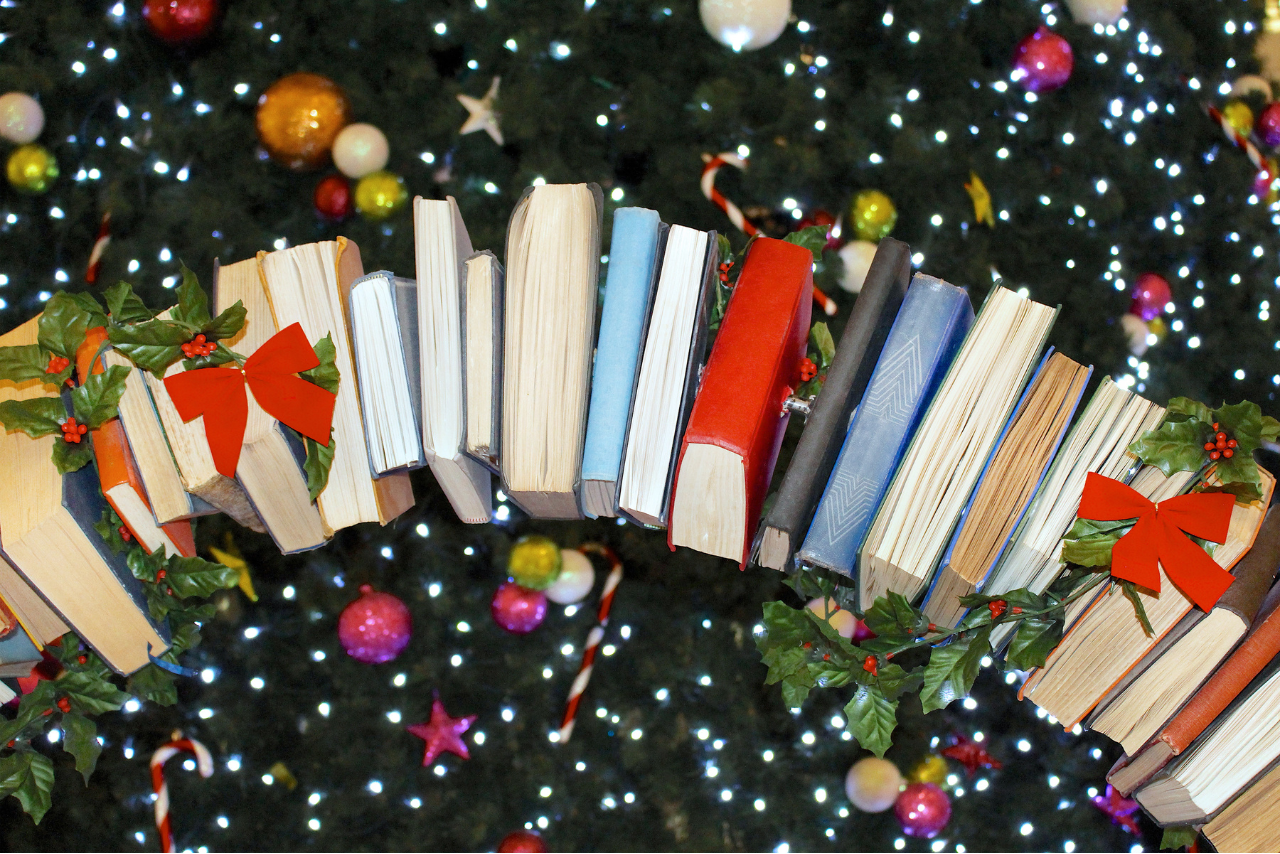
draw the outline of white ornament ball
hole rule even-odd
[[[14,143],[22,145],[33,142],[40,134],[44,126],[44,114],[39,102],[29,95],[16,91],[0,95],[0,136]]]
[[[561,549],[562,566],[560,574],[555,582],[544,591],[548,599],[559,604],[569,605],[582,601],[590,592],[594,584],[595,572],[590,560],[581,552],[575,549]]]
[[[736,51],[757,49],[765,47],[775,41],[786,27],[791,13],[791,0],[699,0],[699,10],[702,21],[709,34],[718,41]]]
[[[1262,76],[1249,74],[1241,76],[1234,81],[1231,87],[1231,97],[1242,98],[1254,91],[1259,92],[1268,103],[1273,100],[1271,84]]]
[[[1078,23],[1086,25],[1099,24],[1108,25],[1115,24],[1126,11],[1126,0],[1065,0],[1074,20]]]
[[[332,154],[335,165],[346,176],[353,179],[359,179],[382,169],[386,166],[389,156],[389,144],[383,132],[372,124],[364,123],[354,123],[347,126],[340,131],[333,143]]]
[[[843,264],[843,272],[839,282],[843,289],[852,293],[859,293],[862,287],[877,249],[877,244],[864,240],[855,240],[849,242],[839,250],[839,255]]]
[[[848,771],[845,782],[846,794],[853,805],[860,810],[871,813],[882,812],[893,806],[904,784],[904,780],[898,768],[891,762],[885,759],[874,757],[867,757],[853,764]]]
[[[1121,326],[1127,340],[1130,351],[1136,357],[1141,357],[1148,349],[1149,328],[1146,321],[1136,314],[1127,313],[1121,317]]]
[[[856,631],[857,617],[852,611],[842,609],[834,599],[814,598],[806,606],[820,616],[827,615],[827,622],[843,637],[850,640]]]

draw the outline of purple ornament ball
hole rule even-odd
[[[1255,131],[1262,142],[1271,147],[1280,146],[1280,102],[1273,102],[1263,109],[1256,120],[1255,125]]]
[[[513,634],[526,634],[537,628],[544,620],[547,609],[547,598],[543,592],[525,588],[513,581],[507,581],[498,588],[491,603],[491,611],[494,621],[504,630]]]
[[[1014,53],[1012,78],[1030,92],[1051,91],[1064,85],[1070,77],[1074,63],[1073,54],[1070,44],[1063,38],[1042,25],[1019,43]]]
[[[1144,273],[1138,277],[1133,289],[1130,313],[1138,315],[1143,320],[1149,322],[1159,316],[1164,310],[1165,305],[1172,300],[1171,288],[1167,280],[1155,273]]]
[[[906,787],[898,797],[894,805],[894,812],[902,826],[905,834],[912,837],[931,838],[941,831],[947,824],[951,816],[951,806],[949,796],[938,785],[931,783],[912,783]]]
[[[360,587],[361,596],[347,605],[339,616],[338,629],[339,640],[348,655],[360,662],[372,664],[383,663],[396,658],[407,645],[411,637],[411,620],[408,608],[400,599],[390,594],[375,591],[367,584]]]

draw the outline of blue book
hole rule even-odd
[[[25,677],[29,675],[33,667],[41,662],[44,657],[21,626],[15,626],[9,633],[0,638],[0,677]]]
[[[583,511],[592,518],[616,515],[615,498],[626,434],[638,372],[640,352],[656,286],[661,249],[667,229],[655,211],[634,207],[615,211],[603,310],[595,359],[581,474],[581,501]]]
[[[799,554],[800,562],[853,576],[859,551],[884,494],[925,411],[946,374],[975,318],[966,290],[918,273],[913,279],[887,339],[864,398],[851,420],[845,441]]]

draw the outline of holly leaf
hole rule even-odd
[[[206,598],[217,590],[235,587],[239,581],[239,574],[236,570],[219,563],[208,561],[198,557],[187,557],[173,556],[169,558],[165,581],[180,598],[195,596]]]
[[[182,281],[177,290],[178,303],[171,312],[172,319],[179,322],[189,324],[193,327],[203,330],[206,325],[210,323],[211,317],[209,312],[207,296],[199,284],[196,276],[184,263],[181,267]]]
[[[852,734],[862,747],[881,758],[892,744],[891,736],[896,724],[897,701],[888,699],[876,686],[860,685],[854,696],[844,708],[844,714]]]
[[[929,624],[928,617],[921,611],[913,607],[908,599],[896,592],[889,592],[884,596],[878,597],[864,615],[863,620],[866,626],[879,637],[892,638],[906,638],[918,636],[926,631]]]
[[[828,226],[815,225],[787,234],[783,241],[800,246],[810,251],[815,261],[821,261],[823,251],[828,239]]]
[[[1161,850],[1185,848],[1189,848],[1195,844],[1199,834],[1197,828],[1191,825],[1164,827],[1159,847]]]
[[[150,321],[156,316],[134,292],[129,282],[120,281],[104,290],[104,297],[112,321],[117,324],[127,324]]]
[[[763,619],[764,631],[754,637],[758,649],[763,653],[772,649],[800,647],[804,642],[810,639],[811,624],[802,610],[793,608],[780,601],[765,602],[763,609]]]
[[[130,693],[161,706],[173,706],[177,701],[177,693],[174,674],[152,663],[134,673],[128,680],[128,686]]]
[[[1254,450],[1259,446],[1262,429],[1262,414],[1258,405],[1247,400],[1233,405],[1224,405],[1215,410],[1213,420],[1219,422],[1220,428],[1238,443],[1234,457],[1242,457],[1251,458]]]
[[[235,361],[235,354],[220,343],[209,356],[199,356],[193,359],[187,359],[182,362],[185,370],[194,370],[227,364]]]
[[[87,378],[83,384],[72,391],[71,395],[74,413],[79,422],[88,425],[90,429],[95,429],[118,414],[118,403],[125,390],[125,382],[131,372],[130,368],[123,365],[113,365],[101,373],[93,374]]]
[[[1081,538],[1077,540],[1064,540],[1060,559],[1068,563],[1086,567],[1107,566],[1111,564],[1112,549],[1121,537],[1121,533],[1102,533]]]
[[[1261,500],[1261,483],[1251,483],[1238,481],[1224,483],[1215,488],[1205,490],[1205,492],[1219,491],[1229,493],[1235,496],[1240,503],[1249,503]],[[1256,473],[1256,465],[1253,465],[1254,470]]]
[[[107,325],[108,319],[101,304],[91,293],[85,292],[68,293],[67,297],[88,314],[87,328],[92,328]]]
[[[207,337],[215,340],[234,337],[243,327],[247,313],[246,307],[239,300],[203,326],[201,330]]]
[[[12,795],[17,798],[25,812],[38,824],[51,806],[51,794],[54,778],[54,768],[52,762],[42,754],[29,750],[23,750],[0,759],[0,797]]]
[[[1261,482],[1257,465],[1251,453],[1242,453],[1238,450],[1230,459],[1220,458],[1216,463],[1214,473],[1224,487],[1240,487],[1244,496],[1261,495]]]
[[[33,689],[22,697],[15,717],[10,721],[0,721],[0,746],[15,738],[31,723],[43,717],[46,711],[52,709],[57,698],[53,682],[43,679],[38,681]]]
[[[990,642],[991,624],[979,628],[973,635],[963,635],[958,639],[942,646],[933,647],[928,665],[924,669],[922,690],[920,696],[924,713],[943,708],[956,699],[967,696],[977,676],[982,658],[990,652]]]
[[[180,601],[168,592],[165,586],[157,584],[148,584],[143,586],[144,596],[147,602],[149,614],[153,620],[159,622],[165,619],[167,615],[179,605]]]
[[[306,455],[303,468],[306,474],[310,499],[313,504],[326,487],[335,452],[335,439],[332,428],[328,445],[322,445],[309,437],[305,438]]]
[[[149,554],[140,547],[134,547],[129,552],[126,558],[126,564],[136,579],[153,583],[157,581],[159,570],[164,567],[163,558],[158,554]]]
[[[1263,416],[1261,420],[1260,435],[1260,440],[1271,443],[1275,443],[1280,440],[1280,421],[1270,416]]]
[[[1111,521],[1103,521],[1078,518],[1063,539],[1078,539],[1095,534],[1113,532],[1121,533],[1130,528],[1136,522],[1136,518]]]
[[[1135,584],[1129,580],[1116,580],[1134,608],[1135,614],[1147,636],[1152,636],[1154,632],[1142,601]]]
[[[815,680],[808,668],[804,667],[782,680],[781,689],[783,703],[788,708],[799,708],[803,703],[814,686]]]
[[[63,714],[62,720],[64,749],[74,757],[76,768],[83,776],[87,784],[96,767],[96,763],[103,748],[96,739],[96,725],[84,716],[74,713]]]
[[[108,504],[104,509],[100,519],[94,523],[94,528],[99,534],[110,549],[115,553],[120,554],[124,553],[129,549],[129,545],[123,540],[119,530],[124,523]]]
[[[920,670],[907,671],[895,663],[889,663],[878,668],[875,678],[875,684],[888,700],[896,700],[904,693],[918,690],[922,683],[923,675]]]
[[[716,234],[718,257],[720,262],[731,263],[734,256],[731,244],[727,236],[721,233]]]
[[[336,364],[336,349],[329,334],[316,343],[314,350],[320,362],[316,368],[299,373],[300,377],[332,393],[337,394],[340,378],[340,374]]]
[[[81,441],[77,443],[58,440],[53,444],[52,460],[60,474],[65,474],[79,470],[93,460],[93,451],[91,439],[87,435],[81,437]]]
[[[20,383],[33,379],[44,379],[50,357],[36,344],[30,345],[0,347],[0,379]]]
[[[1175,423],[1191,420],[1197,420],[1203,423],[1210,424],[1216,420],[1208,406],[1184,396],[1170,399],[1166,408],[1165,421]]]
[[[57,292],[46,301],[38,324],[38,344],[43,349],[75,362],[76,351],[84,340],[86,331],[91,326],[101,325],[96,319],[95,314],[76,298],[65,292]]]
[[[813,324],[810,334],[810,343],[819,355],[818,365],[819,373],[825,372],[831,365],[835,352],[835,344],[826,323],[821,321]]]
[[[1061,642],[1064,630],[1065,612],[1061,607],[1048,614],[1023,618],[1019,623],[1005,655],[1006,667],[1022,670],[1043,666],[1049,653]]]
[[[1211,432],[1211,425],[1196,421],[1166,422],[1157,430],[1148,431],[1130,445],[1129,450],[1145,463],[1157,466],[1166,477],[1181,471],[1198,471],[1207,459],[1203,446]]]
[[[66,409],[61,399],[57,397],[41,397],[24,400],[12,400],[0,402],[0,422],[8,432],[18,430],[34,438],[61,432],[61,423],[66,417]]]
[[[140,368],[150,371],[158,378],[162,378],[168,367],[180,360],[183,355],[181,345],[187,343],[192,337],[190,330],[180,325],[159,319],[124,326],[112,325],[108,330],[109,339],[113,346]]]
[[[96,673],[85,671],[67,671],[56,682],[57,691],[69,699],[73,710],[80,713],[94,715],[117,710],[129,699],[129,695],[121,691],[109,681],[105,673]]]

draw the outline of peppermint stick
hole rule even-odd
[[[598,554],[610,562],[610,571],[601,592],[596,624],[589,633],[579,671],[571,687],[559,734],[559,743],[566,743],[571,736],[582,695],[590,679],[597,648],[603,638],[615,592],[623,574],[622,563],[614,551],[603,544],[587,543],[578,548],[585,554]]]
[[[169,796],[163,768],[165,762],[178,753],[189,752],[195,755],[199,772],[202,778],[209,778],[214,771],[211,755],[205,746],[198,741],[182,737],[180,732],[175,731],[170,742],[163,745],[154,752],[150,762],[150,768],[155,798],[155,820],[160,839],[162,850],[168,854],[175,851],[172,835],[169,814]]]

